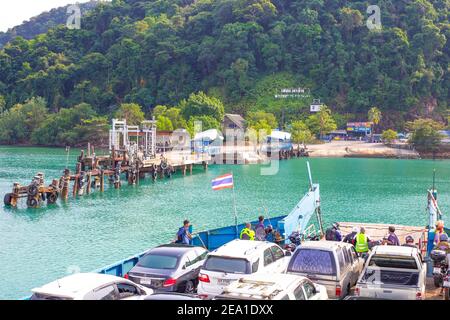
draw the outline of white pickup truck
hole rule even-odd
[[[372,251],[366,263],[355,289],[355,296],[371,298],[395,300],[421,300],[425,298],[426,275],[426,265],[423,260],[421,253],[417,248],[394,246],[376,246]]]

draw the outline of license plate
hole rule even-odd
[[[443,283],[443,287],[448,288],[450,288],[450,281],[444,281]]]
[[[221,285],[225,286],[229,285],[231,281],[227,279],[218,279],[218,284]]]
[[[143,285],[151,285],[152,281],[149,279],[141,279],[140,283]]]
[[[441,268],[435,267],[433,269],[433,274],[440,274],[441,272]]]

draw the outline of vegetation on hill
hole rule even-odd
[[[331,109],[320,119],[309,119],[322,124],[321,129],[313,128],[312,133],[323,134],[330,128],[339,127],[348,120],[366,120],[369,109],[376,105],[384,116],[377,128],[403,130],[406,122],[425,116],[444,123],[448,114],[450,48],[447,40],[450,36],[449,0],[393,0],[379,1],[383,26],[381,30],[371,30],[366,26],[368,1],[326,0],[114,0],[110,3],[101,3],[83,17],[81,30],[70,30],[60,25],[29,41],[19,37],[13,40],[0,51],[0,106],[4,111],[0,119],[16,113],[16,105],[27,106],[37,96],[47,117],[60,117],[62,110],[70,110],[85,104],[90,106],[92,113],[86,113],[86,119],[73,123],[84,128],[98,128],[124,104],[139,104],[147,117],[153,114],[157,105],[166,110],[159,117],[159,127],[169,128],[177,121],[188,128],[195,119],[203,118],[210,128],[217,126],[224,112],[235,112],[251,118],[257,111],[272,114],[278,127],[287,129],[294,121],[303,121],[308,124],[309,106],[313,98],[319,98]],[[274,96],[284,88],[306,88],[308,94],[290,99],[279,99]],[[263,116],[254,126],[267,127],[269,119]],[[15,141],[5,138],[0,141],[11,143]]]
[[[67,6],[56,8],[32,18],[28,21],[24,21],[22,24],[12,28],[5,32],[0,32],[0,48],[18,36],[28,39],[32,39],[38,35],[46,33],[50,29],[60,25],[65,25],[68,17],[67,10],[70,5]],[[88,2],[79,4],[80,9],[82,14],[86,14],[88,11],[93,9],[98,4],[98,0],[92,0]]]

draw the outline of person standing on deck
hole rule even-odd
[[[417,247],[414,242],[414,238],[411,236],[407,236],[405,239],[405,244],[404,244],[401,246],[408,247],[417,248]]]
[[[335,241],[339,242],[342,241],[342,235],[339,228],[340,227],[339,223],[335,222],[336,223],[333,223],[332,227],[326,230],[326,234],[325,237],[327,241]]]
[[[189,231],[190,223],[187,219],[183,223],[183,227],[180,228],[177,233],[177,240],[174,242],[176,243],[189,245],[192,238],[192,236]]]
[[[389,245],[394,246],[400,246],[400,242],[396,234],[395,233],[395,227],[391,226],[389,228],[389,233],[386,240],[384,242],[386,243],[383,243]]]
[[[348,243],[355,245],[355,242],[356,236],[359,232],[359,228],[355,226],[355,227],[352,228],[352,232],[344,237],[343,242]]]
[[[444,228],[444,222],[441,220],[440,220],[436,222],[436,227],[435,236],[433,242],[436,246],[440,241],[440,237],[442,234],[446,234]]]
[[[266,233],[264,223],[264,217],[260,215],[258,219],[259,221],[255,228],[255,234],[256,240],[261,241],[265,241],[266,235]]]
[[[246,223],[245,228],[241,231],[240,235],[240,239],[243,240],[255,240],[255,232],[251,229],[251,225],[250,223]]]
[[[367,254],[369,250],[369,239],[365,233],[365,228],[361,226],[360,231],[356,236],[355,239],[355,249],[357,253],[361,256],[364,254]]]

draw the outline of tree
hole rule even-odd
[[[274,114],[262,111],[256,111],[254,112],[249,112],[246,118],[249,127],[254,127],[258,125],[263,127],[267,127],[271,130],[277,128],[278,124],[277,125],[277,120]]]
[[[211,129],[215,129],[219,130],[221,126],[220,122],[217,121],[214,117],[206,115],[202,115],[204,116],[195,116],[190,118],[187,124],[187,128],[186,128],[191,135],[192,136],[194,136],[195,122],[200,122],[202,126],[200,130],[205,131]]]
[[[300,143],[305,144],[311,141],[313,136],[307,125],[302,121],[298,120],[293,122],[292,122],[290,126],[290,130],[289,130],[292,136],[291,138],[293,142],[298,144],[299,147]]]
[[[114,117],[118,119],[125,119],[128,125],[138,125],[143,121],[145,120],[145,115],[140,106],[136,104],[132,103],[127,103],[129,104],[121,104],[121,105],[117,111],[115,112]]]
[[[158,130],[163,131],[173,131],[174,129],[174,127],[170,119],[167,117],[161,115],[159,116],[158,116],[156,125]]]
[[[0,95],[0,115],[4,110],[5,112],[5,108],[6,104],[5,99],[3,95]]]
[[[32,98],[28,100],[23,104],[18,104],[14,106],[0,115],[0,142],[5,144],[28,143],[30,137],[35,129],[39,127],[48,117],[48,110],[44,99],[39,97],[37,98]]]
[[[390,144],[397,139],[397,132],[391,129],[389,129],[382,132],[382,139],[386,142],[384,143]]]
[[[444,127],[442,124],[431,119],[425,119],[421,118],[416,120],[412,122],[407,122],[406,127],[412,134],[410,138],[409,143],[413,145],[417,150],[427,152],[436,152],[439,148],[441,144],[442,136],[439,132]]]
[[[336,123],[331,114],[331,110],[325,105],[323,105],[318,113],[315,114],[308,117],[306,121],[306,124],[311,132],[314,134],[319,135],[319,138],[322,139],[324,135],[332,131],[337,129]]]
[[[39,127],[34,130],[30,136],[30,140],[33,144],[54,146],[75,145],[81,144],[85,142],[90,142],[95,143],[100,141],[106,137],[108,127],[106,117],[99,117],[90,104],[82,103],[70,108],[62,108],[58,113],[50,114],[45,120],[40,123]]]
[[[382,114],[380,110],[376,107],[372,107],[368,112],[368,118],[371,123],[372,121],[371,130],[371,139],[373,142],[373,137],[375,126],[377,126],[380,122],[382,118]]]
[[[210,97],[201,91],[197,93],[192,93],[187,100],[182,100],[179,106],[182,116],[186,119],[190,119],[191,117],[202,116],[209,116],[213,118],[219,122],[219,123],[223,121],[224,115],[224,107],[221,101],[214,97]]]

